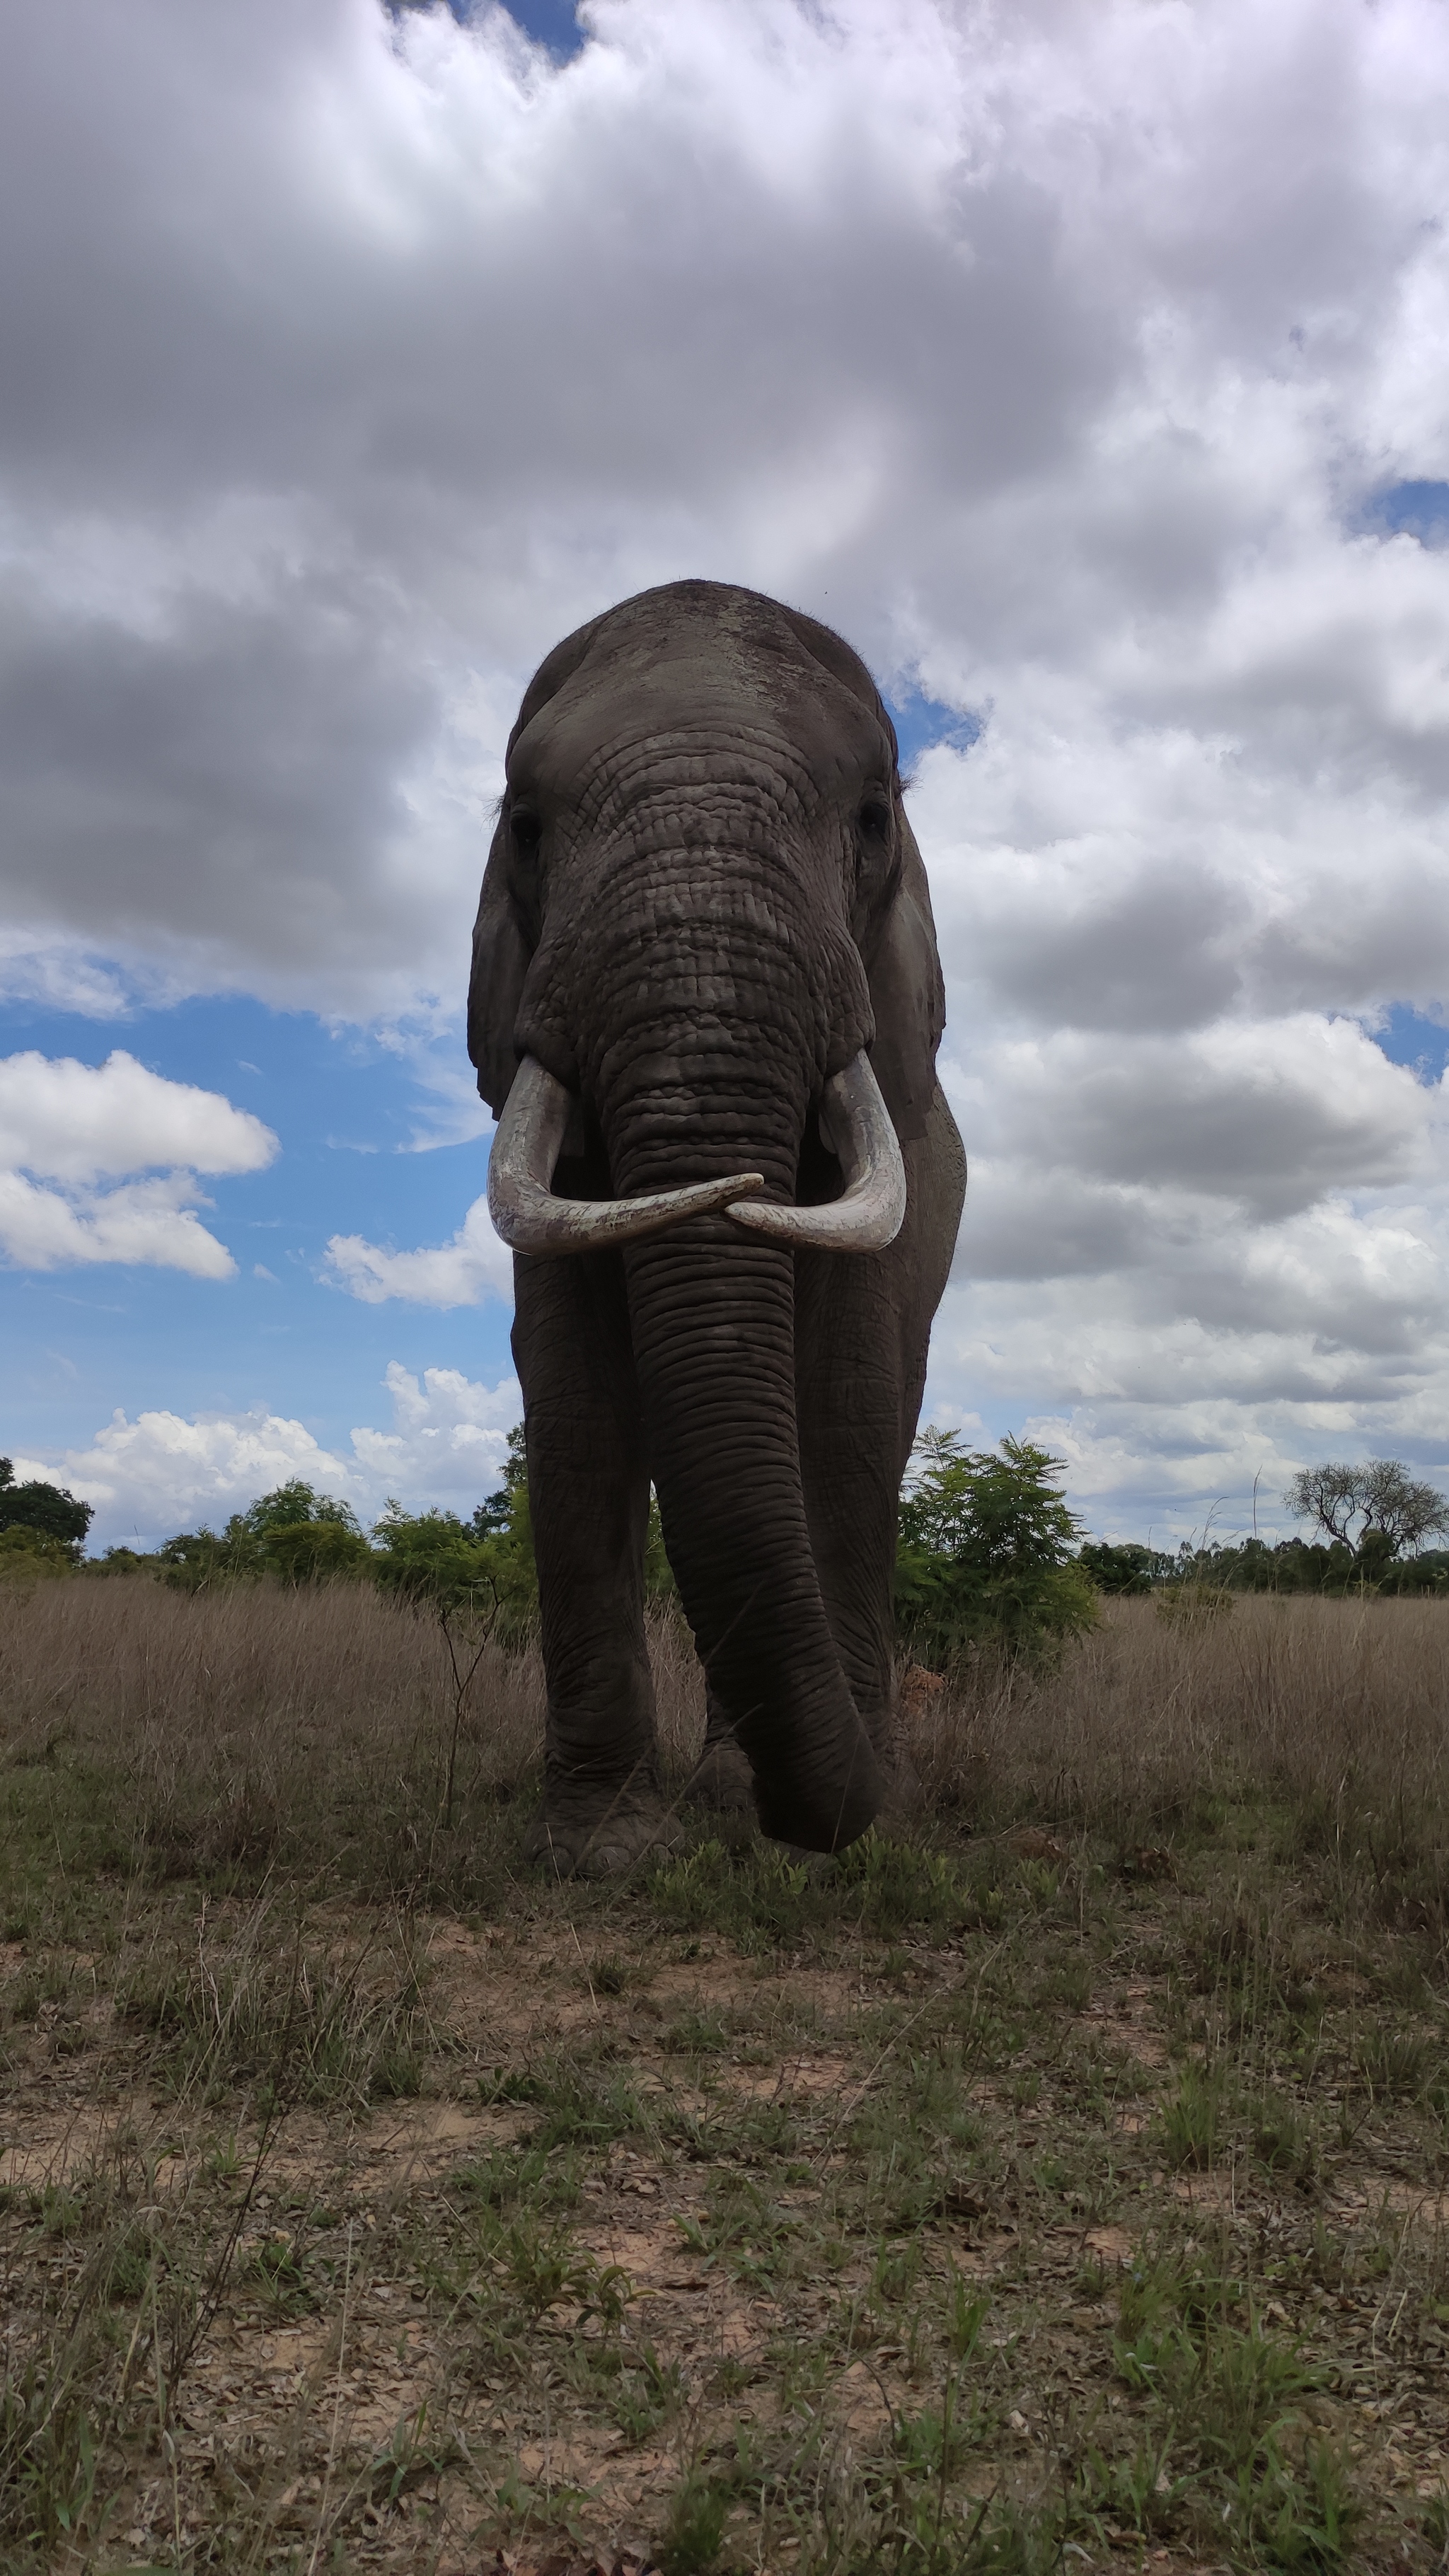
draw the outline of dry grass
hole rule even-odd
[[[955,1693],[919,1694],[908,1732],[925,1793],[915,1825],[810,1866],[688,1826],[681,1848],[622,1887],[547,1887],[519,1869],[520,1825],[535,1791],[543,1691],[536,1657],[485,1653],[462,1703],[441,1629],[361,1588],[184,1595],[120,1580],[39,1586],[0,1618],[0,2569],[455,2576],[657,2563],[672,2576],[1040,2576],[1062,2568],[1441,2576],[1449,2530],[1449,2011],[1446,2007],[1446,1614],[1435,1605],[1250,1600],[1197,1623],[1124,1602],[1053,1677],[975,1667]],[[671,1777],[683,1776],[703,1723],[698,1675],[679,1628],[662,1619],[651,1635]]]
[[[513,1656],[486,1642],[479,1657],[466,1619],[455,1622],[451,1642],[435,1611],[405,1606],[364,1585],[342,1582],[293,1590],[247,1583],[189,1594],[142,1578],[40,1584],[8,1593],[0,1629],[0,1748],[12,1759],[48,1755],[117,1774],[116,1832],[155,1866],[278,1868],[412,1896],[447,1893],[462,1902],[491,1892],[498,1812],[536,1789],[543,1739],[544,1675],[536,1647]],[[683,1778],[703,1734],[703,1683],[687,1637],[673,1618],[654,1616],[649,1627],[666,1773]]]
[[[141,1580],[51,1583],[11,1596],[0,1632],[0,1745],[12,1759],[46,1752],[121,1776],[116,1828],[158,1865],[317,1868],[397,1894],[482,1901],[496,1881],[499,1812],[536,1792],[545,1699],[540,1656],[486,1646],[460,1706],[457,1679],[471,1660],[466,1630],[454,1640],[456,1670],[439,1619],[348,1582],[295,1591],[249,1584],[191,1595]],[[908,1711],[904,1732],[929,1816],[995,1830],[1026,1817],[1143,1846],[1169,1841],[1209,1808],[1244,1797],[1281,1801],[1299,1838],[1449,1917],[1449,1628],[1437,1603],[1247,1597],[1222,1616],[1164,1618],[1152,1601],[1119,1601],[1056,1673],[1034,1676],[987,1659]],[[686,1632],[672,1615],[653,1614],[649,1627],[666,1779],[677,1787],[692,1766],[703,1732],[702,1681]],[[445,1800],[457,1722],[454,1813]]]
[[[1071,1651],[1059,1673],[1035,1677],[988,1660],[912,1712],[907,1735],[929,1811],[1000,1824],[1027,1814],[1105,1836],[1124,1847],[1166,1841],[1214,1809],[1242,1800],[1279,1802],[1299,1847],[1324,1849],[1449,1920],[1449,1624],[1433,1603],[1239,1596],[1226,1612],[1165,1618],[1150,1599],[1110,1602],[1102,1628]]]

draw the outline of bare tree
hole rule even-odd
[[[1405,1546],[1417,1549],[1427,1535],[1449,1532],[1449,1501],[1432,1485],[1411,1479],[1403,1465],[1394,1461],[1371,1461],[1363,1472],[1364,1535],[1373,1529],[1390,1541],[1395,1552]]]
[[[1296,1518],[1315,1521],[1330,1538],[1360,1549],[1373,1532],[1393,1555],[1406,1546],[1416,1549],[1429,1534],[1449,1532],[1449,1501],[1435,1486],[1412,1479],[1402,1462],[1381,1460],[1358,1465],[1330,1462],[1298,1472],[1283,1499]]]

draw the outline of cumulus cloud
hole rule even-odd
[[[372,0],[260,0],[243,15],[79,0],[28,16],[0,102],[0,284],[11,394],[0,444],[0,748],[10,785],[2,971],[103,1014],[129,977],[368,1015],[456,995],[503,741],[527,671],[566,628],[645,582],[700,572],[760,583],[839,625],[892,687],[935,700],[951,739],[922,757],[914,798],[947,960],[952,1085],[977,1174],[932,1378],[936,1402],[1063,1421],[1082,1474],[1129,1510],[1245,1466],[1267,1403],[1281,1451],[1418,1434],[1448,1413],[1449,1180],[1440,1100],[1374,1047],[1389,1004],[1449,1001],[1449,591],[1444,584],[1449,20],[1430,0],[1227,0],[1211,10],[941,0],[590,0],[588,43],[560,69],[498,9],[385,11]],[[333,1240],[332,1278],[362,1299],[464,1304],[507,1285],[478,1206],[432,1250]],[[77,1191],[18,1165],[15,1229],[88,1224]],[[178,1228],[194,1217],[113,1193],[113,1221]],[[469,1133],[474,1111],[440,1095],[437,1133]]]
[[[426,1369],[416,1376],[394,1361],[384,1375],[392,1411],[391,1428],[354,1427],[347,1452],[325,1448],[304,1423],[259,1409],[239,1417],[208,1414],[189,1419],[166,1410],[144,1411],[132,1420],[119,1409],[88,1445],[48,1457],[15,1458],[16,1475],[55,1478],[96,1507],[91,1549],[122,1543],[150,1545],[205,1520],[215,1526],[262,1494],[296,1478],[351,1503],[365,1519],[377,1513],[389,1495],[416,1509],[438,1503],[467,1512],[499,1483],[510,1429],[521,1417],[522,1399],[516,1380],[506,1377],[490,1388],[448,1369]]]
[[[512,1296],[512,1256],[493,1231],[485,1198],[479,1198],[469,1209],[461,1226],[448,1244],[404,1252],[376,1246],[360,1236],[333,1235],[327,1244],[327,1261],[333,1281],[363,1302],[376,1304],[395,1299],[445,1308],[476,1304],[489,1296],[508,1299]]]
[[[517,1381],[509,1375],[490,1388],[453,1369],[426,1368],[417,1376],[395,1362],[389,1364],[384,1379],[393,1403],[393,1428],[386,1432],[363,1428],[352,1431],[353,1450],[371,1489],[415,1501],[429,1500],[467,1509],[497,1486],[506,1457],[508,1431],[522,1418],[522,1395]]]
[[[236,1268],[230,1253],[200,1222],[190,1202],[200,1195],[195,1174],[240,1174],[265,1168],[277,1151],[277,1138],[256,1118],[214,1093],[158,1076],[119,1049],[98,1068],[25,1051],[0,1061],[0,1253],[17,1266],[40,1270],[76,1263],[115,1262],[173,1267],[203,1278],[229,1278]]]

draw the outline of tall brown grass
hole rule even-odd
[[[544,1677],[536,1648],[513,1656],[488,1643],[459,1705],[471,1647],[465,1630],[454,1638],[457,1672],[439,1618],[345,1581],[296,1591],[247,1584],[189,1596],[143,1579],[43,1583],[0,1607],[0,1762],[65,1761],[104,1782],[116,1833],[160,1867],[278,1864],[394,1892],[433,1885],[461,1902],[482,1891],[517,1832],[506,1811],[534,1794],[542,1745]],[[1053,1673],[1035,1675],[984,1656],[906,1718],[907,1746],[923,1786],[925,1813],[987,1829],[1030,1815],[1126,1842],[1168,1840],[1212,1804],[1247,1798],[1281,1803],[1293,1834],[1441,1907],[1449,1890],[1449,1615],[1435,1602],[1245,1597],[1220,1616],[1164,1618],[1153,1601],[1119,1601]],[[682,1625],[661,1612],[650,1628],[666,1775],[679,1785],[703,1735],[702,1679]],[[448,1816],[445,1786],[454,1749],[457,1791]]]
[[[512,1654],[479,1639],[463,1618],[447,1633],[435,1610],[404,1605],[363,1584],[341,1581],[294,1589],[248,1582],[188,1594],[142,1577],[43,1583],[0,1591],[0,1763],[62,1761],[112,1784],[115,1834],[158,1867],[282,1864],[397,1893],[443,1883],[460,1899],[484,1891],[508,1834],[494,1831],[504,1810],[535,1792],[542,1754],[546,1686],[537,1646]],[[683,1778],[703,1736],[703,1680],[686,1634],[668,1614],[651,1617],[650,1640],[666,1773]]]
[[[957,1678],[956,1688],[920,1703],[908,1720],[910,1746],[929,1808],[1001,1821],[1028,1813],[1123,1842],[1164,1840],[1238,1801],[1281,1806],[1284,1837],[1299,1848],[1327,1850],[1414,1905],[1449,1909],[1449,1614],[1432,1601],[1226,1595],[1194,1617],[1191,1602],[1171,1607],[1146,1599],[1109,1602],[1101,1628],[1075,1645],[1054,1674],[1037,1674],[984,1657]]]

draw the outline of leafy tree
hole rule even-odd
[[[1381,1592],[1390,1595],[1428,1595],[1449,1599],[1449,1550],[1424,1550],[1413,1556],[1390,1565],[1379,1586]]]
[[[249,1532],[263,1542],[275,1531],[309,1524],[328,1523],[362,1535],[356,1515],[345,1501],[318,1493],[304,1481],[294,1479],[254,1501],[236,1520]]]
[[[667,1554],[657,1496],[651,1492],[644,1558],[644,1588],[646,1599],[678,1608],[680,1604],[677,1582]]]
[[[139,1551],[123,1543],[106,1548],[100,1557],[89,1560],[86,1569],[88,1576],[111,1578],[127,1575],[153,1573],[160,1560],[157,1556]]]
[[[1417,1550],[1425,1536],[1449,1533],[1449,1501],[1437,1487],[1412,1478],[1401,1461],[1377,1460],[1358,1465],[1331,1462],[1301,1470],[1293,1479],[1283,1499],[1296,1518],[1315,1521],[1331,1540],[1355,1549],[1362,1571],[1371,1578],[1383,1573],[1405,1547]]]
[[[219,1535],[207,1527],[169,1539],[158,1553],[169,1579],[191,1589],[219,1577],[274,1575],[292,1584],[371,1569],[373,1555],[354,1513],[346,1501],[320,1494],[302,1480],[292,1480],[252,1502],[243,1512],[233,1515]]]
[[[309,1520],[275,1525],[267,1531],[261,1543],[264,1570],[294,1584],[338,1575],[363,1573],[371,1569],[373,1552],[350,1514],[346,1521],[320,1515]]]
[[[476,1507],[470,1525],[475,1536],[480,1540],[496,1536],[510,1528],[518,1496],[527,1493],[526,1433],[524,1424],[519,1423],[508,1432],[506,1454],[501,1483],[494,1493]]]
[[[375,1566],[378,1582],[410,1599],[460,1603],[487,1585],[490,1539],[477,1537],[456,1513],[442,1509],[410,1514],[392,1497],[373,1529]]]
[[[39,1479],[16,1483],[11,1459],[0,1457],[0,1531],[26,1527],[56,1542],[69,1551],[72,1562],[77,1562],[93,1515],[93,1507],[64,1489]]]
[[[1065,1465],[1034,1444],[1007,1436],[997,1454],[964,1452],[958,1434],[932,1428],[916,1444],[917,1465],[901,1501],[896,1575],[897,1626],[917,1659],[942,1669],[973,1644],[995,1644],[1014,1656],[1050,1661],[1066,1639],[1098,1623],[1098,1593],[1074,1557],[1080,1528],[1055,1485]]]

